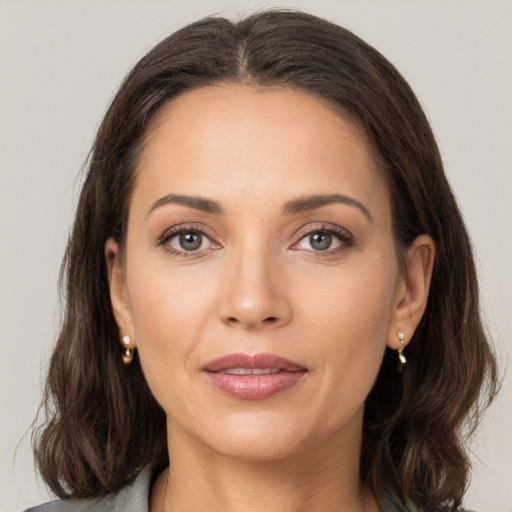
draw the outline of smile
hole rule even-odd
[[[210,384],[217,390],[224,394],[235,398],[247,400],[259,400],[268,398],[294,386],[306,375],[307,369],[288,360],[272,354],[262,354],[250,355],[238,353],[239,354],[230,354],[214,360],[209,363],[203,368],[203,372]]]

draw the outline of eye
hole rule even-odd
[[[200,232],[183,232],[176,235],[171,238],[168,242],[169,245],[174,248],[180,250],[191,251],[195,251],[201,249],[206,239]]]
[[[332,245],[337,243],[335,247],[340,246],[341,242],[333,237],[333,235],[327,232],[318,232],[309,235],[302,240],[302,242],[306,242],[306,245],[309,245],[309,247],[303,247],[303,248],[321,251],[324,251],[333,248]]]
[[[335,236],[331,233],[326,231],[317,231],[306,236],[302,238],[299,244],[300,248],[302,249],[318,251],[325,251],[330,249],[334,249],[342,245],[342,242]]]
[[[332,253],[340,251],[352,245],[353,241],[352,235],[342,228],[326,227],[319,228],[312,228],[291,248],[295,249],[318,252]]]
[[[181,255],[185,256],[205,250],[212,249],[217,247],[207,235],[201,230],[195,228],[181,227],[170,230],[160,238],[160,244],[170,253],[174,255]]]

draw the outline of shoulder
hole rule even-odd
[[[152,466],[148,466],[140,472],[135,481],[123,488],[118,493],[99,498],[89,499],[77,499],[57,500],[40,505],[26,510],[25,512],[148,512],[148,508],[150,489],[152,480],[153,470]]]
[[[106,497],[91,499],[79,499],[57,500],[40,505],[26,510],[25,512],[112,512],[116,511],[115,497],[111,496],[106,496]]]

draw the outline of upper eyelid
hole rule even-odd
[[[169,247],[169,242],[181,233],[185,232],[196,232],[207,238],[212,244],[218,244],[211,235],[208,234],[206,229],[197,226],[193,224],[180,224],[165,230],[163,234],[157,238],[156,245],[157,248],[162,248],[167,252],[175,256],[190,257],[198,256],[208,249],[190,251],[182,250],[173,247]]]
[[[328,249],[323,251],[319,251],[310,249],[291,249],[294,250],[300,250],[317,257],[323,257],[325,258],[345,251],[349,247],[353,246],[354,242],[354,237],[352,233],[343,227],[328,223],[321,223],[321,226],[310,226],[303,230],[290,247],[291,248],[295,247],[309,236],[310,234],[318,232],[326,232],[335,236],[341,242],[341,246],[333,249]]]
[[[299,232],[300,240],[306,236],[312,233],[325,231],[330,233],[334,233],[340,235],[345,234],[347,238],[354,238],[353,234],[347,229],[340,226],[337,226],[333,224],[327,223],[321,223],[321,226],[309,226],[305,228]]]
[[[185,223],[183,224],[179,224],[170,228],[166,229],[163,233],[159,238],[161,240],[169,239],[178,234],[189,231],[192,232],[198,232],[204,235],[210,239],[216,236],[214,231],[194,223],[190,224]],[[211,231],[214,233],[213,235],[209,232]]]

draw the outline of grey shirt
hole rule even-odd
[[[80,499],[58,500],[28,509],[24,512],[148,512],[149,508],[149,497],[153,480],[153,469],[150,465],[143,469],[134,482],[126,486],[118,493],[99,498],[89,499]],[[395,502],[388,498],[382,504],[381,512],[401,512],[401,508],[397,506]]]

